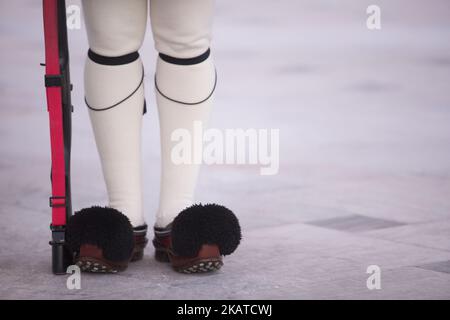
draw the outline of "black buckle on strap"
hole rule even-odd
[[[45,75],[45,87],[62,87],[62,76],[60,75]]]
[[[56,226],[50,225],[50,228],[52,232],[52,240],[48,243],[51,245],[64,244],[65,242],[65,230],[66,230],[65,226]]]

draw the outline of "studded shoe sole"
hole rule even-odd
[[[174,270],[181,273],[189,274],[200,273],[204,273],[216,271],[220,269],[223,265],[222,256],[203,257],[189,258],[178,257],[173,255],[165,249],[161,248],[157,248],[155,251],[155,259],[160,262],[167,263],[171,263]]]
[[[178,272],[189,274],[194,273],[203,273],[216,271],[220,269],[223,265],[223,263],[221,259],[201,259],[203,260],[198,260],[193,263],[185,265],[185,266],[178,267],[174,267],[174,269]]]
[[[110,263],[93,257],[88,257],[84,256],[76,259],[75,264],[80,268],[82,272],[101,273],[116,273],[124,270],[128,267],[126,265],[122,265]]]

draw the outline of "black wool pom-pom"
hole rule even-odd
[[[237,218],[232,211],[223,206],[216,204],[196,204],[185,209],[174,219],[171,232],[173,249],[176,254],[182,256],[196,256],[203,244],[214,244],[218,245],[221,255],[228,255],[235,251],[239,244],[241,239],[241,229]]]
[[[128,218],[118,210],[108,207],[93,206],[93,207],[82,209],[69,218],[67,225],[66,241],[70,249],[74,252],[78,252],[82,244],[89,244],[94,245],[102,249],[104,258],[114,262],[118,262],[128,260],[132,253],[134,246],[133,228]]]

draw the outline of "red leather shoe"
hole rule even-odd
[[[137,227],[133,228],[134,240],[134,247],[132,255],[130,262],[133,262],[138,261],[143,259],[144,251],[145,247],[146,247],[148,242],[148,238],[146,237],[148,228],[147,225]]]
[[[83,209],[75,213],[68,221],[67,226],[66,241],[68,246],[73,253],[74,257],[74,263],[79,266],[81,270],[85,272],[104,273],[115,273],[126,269],[130,261],[136,261],[142,259],[145,246],[147,242],[146,235],[147,226],[144,226],[133,229],[127,217],[117,210],[112,208],[95,206]]]
[[[231,254],[236,249],[240,242],[241,238],[241,230],[237,218],[231,211],[224,207],[214,204],[200,205],[194,205],[182,211],[174,220],[171,224],[164,228],[154,228],[154,235],[153,244],[155,248],[155,259],[161,262],[170,262],[175,271],[185,273],[200,273],[218,270],[223,266],[223,256]]]

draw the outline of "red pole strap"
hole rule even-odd
[[[52,174],[52,196],[50,199],[50,204],[52,208],[52,226],[60,226],[66,224],[66,195],[65,178],[66,174],[65,169],[64,146],[63,113],[62,94],[61,81],[54,81],[53,84],[46,84],[47,107],[49,115],[51,150]],[[44,35],[45,39],[45,52],[46,78],[61,79],[61,74],[59,58],[58,23],[58,0],[43,0]]]

